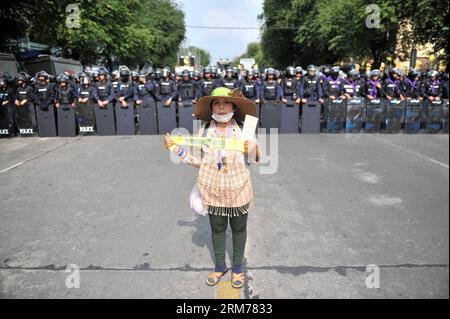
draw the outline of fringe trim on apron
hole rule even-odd
[[[238,207],[220,207],[207,205],[208,213],[213,215],[220,216],[236,217],[240,215],[246,214],[248,213],[249,203],[245,205]]]

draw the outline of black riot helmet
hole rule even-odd
[[[254,77],[255,75],[255,71],[252,69],[248,69],[250,70],[246,70],[245,76],[248,78],[251,76]]]
[[[19,72],[16,76],[16,80],[17,82],[21,81],[23,83],[27,83],[29,79],[29,76],[24,72]]]
[[[227,67],[225,71],[226,77],[230,77],[229,78],[233,77],[233,68],[231,67]]]
[[[191,76],[189,70],[186,69],[181,72],[181,76],[185,82],[186,81],[187,81],[191,79]]]
[[[154,76],[155,74],[155,80],[160,80],[162,77],[162,70],[159,68],[158,67],[155,71]]]
[[[216,78],[217,74],[217,67],[213,66],[211,68],[211,76],[214,78]]]
[[[238,78],[239,70],[237,67],[234,67],[232,68],[233,72],[233,77],[237,79]]]
[[[65,83],[67,84],[70,80],[68,76],[66,74],[62,73],[57,76],[56,81],[58,84]]]
[[[152,74],[147,71],[141,70],[138,75],[137,78],[138,81],[142,83],[145,83],[147,80],[151,75]]]
[[[435,70],[430,70],[427,75],[429,79],[430,78],[434,77],[437,78],[439,77],[439,72]]]
[[[193,73],[193,78],[200,78],[201,77],[201,73],[197,70],[196,69]]]
[[[348,78],[352,78],[356,80],[360,78],[360,74],[356,69],[352,69],[347,72],[347,76]]]
[[[265,73],[267,74],[265,75],[274,75],[274,77],[276,73],[275,69],[271,68],[268,68]]]
[[[372,77],[376,77],[380,78],[381,76],[381,71],[379,69],[375,69],[371,71],[370,74],[371,79]]]
[[[108,74],[108,70],[104,67],[100,67],[98,71],[98,75],[101,76],[99,75],[104,75],[106,77]]]
[[[169,67],[164,67],[162,70],[162,77],[165,78],[170,77],[171,73],[171,71]]]
[[[338,66],[333,66],[331,69],[330,74],[333,78],[337,78],[340,72],[340,67]]]
[[[208,66],[204,68],[203,72],[204,74],[207,73],[211,73],[212,71],[210,66]]]
[[[297,66],[295,69],[296,76],[298,74],[302,74],[303,76],[303,68],[301,66]]]
[[[411,80],[413,80],[419,77],[420,77],[420,72],[416,69],[411,69],[408,74],[408,78]]]
[[[136,82],[137,80],[138,82],[139,73],[137,71],[133,71],[132,70],[131,75],[132,80]]]
[[[119,69],[119,75],[122,79],[124,78],[128,78],[130,76],[130,72],[129,68],[125,66],[121,66]]]
[[[40,71],[35,74],[35,78],[39,80],[40,81],[48,81],[46,80],[50,77],[48,77],[48,73],[45,71]],[[44,78],[42,79],[39,78]]]
[[[316,73],[317,69],[315,65],[314,64],[310,64],[309,66],[308,64],[307,71],[309,76],[314,76]]]
[[[81,85],[88,85],[92,82],[91,81],[90,77],[86,74],[84,73],[79,76],[79,80]]]
[[[394,78],[398,77],[400,75],[400,71],[396,68],[392,68],[389,72],[389,77]]]
[[[93,70],[95,71],[92,71],[91,75],[91,79],[94,81],[97,81],[98,79],[99,74],[98,70]]]
[[[285,71],[285,73],[287,77],[291,77],[295,76],[296,72],[297,73],[295,68],[292,66],[288,66]]]

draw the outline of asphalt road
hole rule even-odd
[[[246,259],[247,284],[240,291],[230,288],[229,274],[218,287],[206,287],[205,280],[213,265],[208,217],[198,216],[188,208],[188,198],[197,173],[193,167],[171,162],[159,136],[51,138],[17,138],[0,141],[0,298],[373,298],[449,298],[449,135],[320,134],[316,135],[281,135],[278,140],[278,165],[272,166],[273,174],[262,174],[269,164],[251,165],[256,203],[249,214]],[[73,264],[79,268],[80,288],[68,288],[66,267]],[[231,236],[229,232],[228,244],[231,255]]]

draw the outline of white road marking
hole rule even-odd
[[[409,153],[417,156],[425,160],[449,169],[449,165],[445,163],[443,163],[428,156],[424,155],[419,152],[411,150],[405,147],[394,143],[390,141],[378,138],[372,135],[368,135],[366,136],[370,136],[373,138],[381,141],[394,147],[396,147],[405,151]]]

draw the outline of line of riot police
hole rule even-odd
[[[215,66],[206,66],[202,72],[186,70],[173,74],[169,67],[138,73],[123,65],[110,74],[105,67],[89,74],[84,72],[77,75],[62,73],[55,77],[43,71],[39,72],[32,78],[22,71],[13,79],[4,73],[0,73],[0,135],[5,136],[38,134],[43,137],[60,136],[73,136],[77,134],[118,135],[149,134],[163,134],[179,126],[193,132],[193,108],[200,97],[209,95],[216,87],[225,87],[242,90],[244,96],[255,101],[261,127],[279,129],[281,133],[354,132],[418,132],[422,130],[429,132],[448,131],[448,74],[441,74],[433,70],[423,74],[413,69],[406,75],[394,67],[384,78],[379,70],[366,71],[362,76],[355,68],[348,68],[344,71],[338,66],[318,68],[310,64],[305,71],[302,67],[287,67],[283,73],[270,67],[262,73],[257,69],[249,69],[240,73],[237,68],[227,67],[222,77]]]

